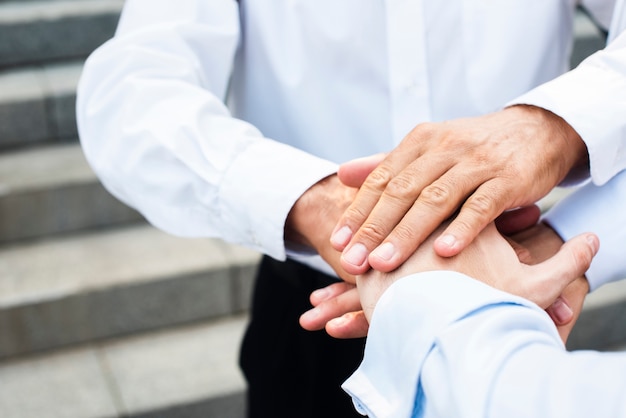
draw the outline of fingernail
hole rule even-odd
[[[322,288],[312,292],[311,296],[315,299],[322,301],[326,300],[330,294],[329,290],[326,288]]]
[[[386,261],[391,260],[396,251],[394,245],[390,242],[386,242],[381,245],[374,250],[370,255]]]
[[[331,238],[331,242],[333,245],[344,246],[348,244],[352,236],[352,232],[348,226],[343,226],[332,234]]]
[[[561,323],[565,323],[571,320],[573,315],[573,311],[560,297],[552,304],[552,312],[555,318]]]
[[[457,241],[455,236],[454,236],[450,234],[446,234],[438,238],[438,241],[446,246],[450,248],[453,248]]]
[[[342,256],[344,260],[349,264],[356,266],[361,266],[365,262],[367,255],[367,249],[363,244],[357,243],[348,249]]]
[[[599,248],[599,243],[595,235],[590,234],[586,236],[587,243],[588,242],[591,246],[596,254]]]

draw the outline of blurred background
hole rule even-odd
[[[0,0],[0,418],[82,417],[202,417],[243,418],[245,385],[237,366],[238,347],[245,324],[254,269],[259,259],[256,253],[215,240],[180,239],[165,234],[148,225],[139,214],[115,200],[103,189],[83,158],[78,140],[75,118],[75,91],[85,57],[113,35],[124,0]],[[621,349],[626,343],[626,327],[614,327],[626,318],[626,283],[606,286],[588,298],[584,313],[570,340],[570,348]],[[572,59],[572,67],[604,44],[603,35],[581,14],[576,18],[576,46]],[[564,194],[560,189],[541,202],[546,209]]]

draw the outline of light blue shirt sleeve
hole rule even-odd
[[[552,321],[546,313],[533,303],[497,290],[458,273],[440,271],[416,274],[400,280],[388,289],[380,300],[373,315],[363,362],[342,387],[352,396],[356,409],[372,417],[481,417],[626,417],[626,355],[620,353],[566,352]]]
[[[568,240],[584,232],[593,232],[599,237],[600,243],[599,250],[586,274],[590,286],[590,290],[594,290],[606,283],[626,278],[626,260],[624,248],[626,241],[626,171],[622,171],[618,175],[602,186],[589,183],[562,200],[549,210],[544,219],[564,240]]]

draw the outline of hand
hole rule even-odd
[[[436,270],[450,270],[459,272],[502,290],[529,299],[545,309],[551,305],[569,284],[584,274],[597,250],[599,245],[597,238],[594,234],[583,234],[564,244],[555,255],[536,265],[527,265],[520,262],[516,253],[506,239],[500,235],[494,224],[489,224],[462,253],[450,258],[442,258],[434,252],[432,245],[423,245],[398,269],[391,273],[383,273],[373,270],[363,275],[357,276],[357,284],[364,313],[369,322],[377,301],[385,290],[395,281],[413,273]],[[432,244],[433,236],[425,243]]]
[[[325,328],[329,335],[338,338],[352,338],[365,336],[368,328],[367,320],[361,308],[360,301],[353,285],[338,283],[312,293],[311,300],[314,308],[301,315],[300,323],[305,329],[314,330]],[[536,205],[507,213],[498,218],[496,224],[501,232],[510,233],[523,230],[512,236],[512,244],[519,261],[526,264],[535,264],[547,260],[561,249],[563,241],[550,227],[543,223],[536,223],[540,213]],[[587,280],[582,275],[568,285],[554,303],[545,309],[556,324],[564,343],[581,311],[588,288]]]
[[[589,283],[585,277],[581,276],[567,286],[556,302],[546,309],[555,324],[564,343],[565,343],[582,311],[584,300],[589,291]],[[518,251],[518,256],[523,263],[534,264],[544,261],[557,252],[563,244],[562,239],[546,223],[539,223],[529,228],[515,234],[511,237],[523,251]],[[505,221],[505,229],[509,226]]]
[[[349,274],[362,274],[371,267],[383,272],[389,272],[401,265],[436,228],[460,208],[458,215],[433,243],[437,254],[448,257],[457,254],[471,242],[486,225],[507,209],[531,204],[544,196],[570,173],[580,171],[588,165],[586,148],[579,136],[564,120],[548,111],[530,106],[515,106],[484,116],[439,123],[420,124],[367,176],[354,201],[340,218],[333,232],[331,243],[336,250],[342,251],[341,265]],[[351,166],[356,173],[350,173],[351,165],[343,167],[343,177],[358,181],[365,170],[357,164]]]
[[[315,291],[310,296],[311,303],[314,307],[300,316],[300,324],[305,330],[313,331],[325,328],[327,333],[336,338],[358,338],[367,336],[369,324],[362,311],[358,291],[355,285],[349,283],[339,282]]]
[[[346,272],[340,265],[340,253],[331,247],[329,239],[332,229],[339,217],[352,201],[356,194],[356,190],[341,183],[335,174],[320,181],[307,190],[296,202],[292,208],[286,220],[285,235],[286,240],[314,249],[335,271],[344,280],[352,283],[356,282],[354,276]]]

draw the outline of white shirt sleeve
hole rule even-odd
[[[594,290],[606,283],[626,278],[626,260],[624,248],[626,241],[626,172],[622,172],[601,187],[593,184],[587,184],[566,197],[549,210],[543,219],[566,241],[584,232],[593,232],[600,238],[600,249],[594,258],[586,275],[590,285],[590,290]]]
[[[626,417],[626,356],[622,353],[566,352],[551,319],[543,310],[526,300],[501,292],[458,273],[439,271],[416,274],[398,281],[387,290],[376,307],[370,328],[363,361],[358,370],[342,386],[352,397],[358,410],[372,417],[481,417]]]
[[[154,225],[171,233],[186,236],[214,236],[255,249],[280,259],[286,257],[283,236],[285,219],[294,203],[311,185],[336,170],[336,165],[265,137],[257,128],[232,116],[224,103],[240,35],[238,6],[234,0],[198,1],[128,0],[125,5],[118,30],[114,38],[95,51],[87,61],[78,88],[77,115],[80,138],[88,160],[108,190],[124,202],[137,209]]]
[[[586,144],[589,153],[591,178],[595,184],[601,185],[626,167],[626,119],[622,115],[626,114],[626,75],[626,14],[624,10],[624,1],[619,0],[615,7],[609,37],[610,42],[606,48],[594,54],[581,63],[577,68],[520,96],[509,104],[529,104],[544,108],[558,115],[568,122],[578,133]]]

